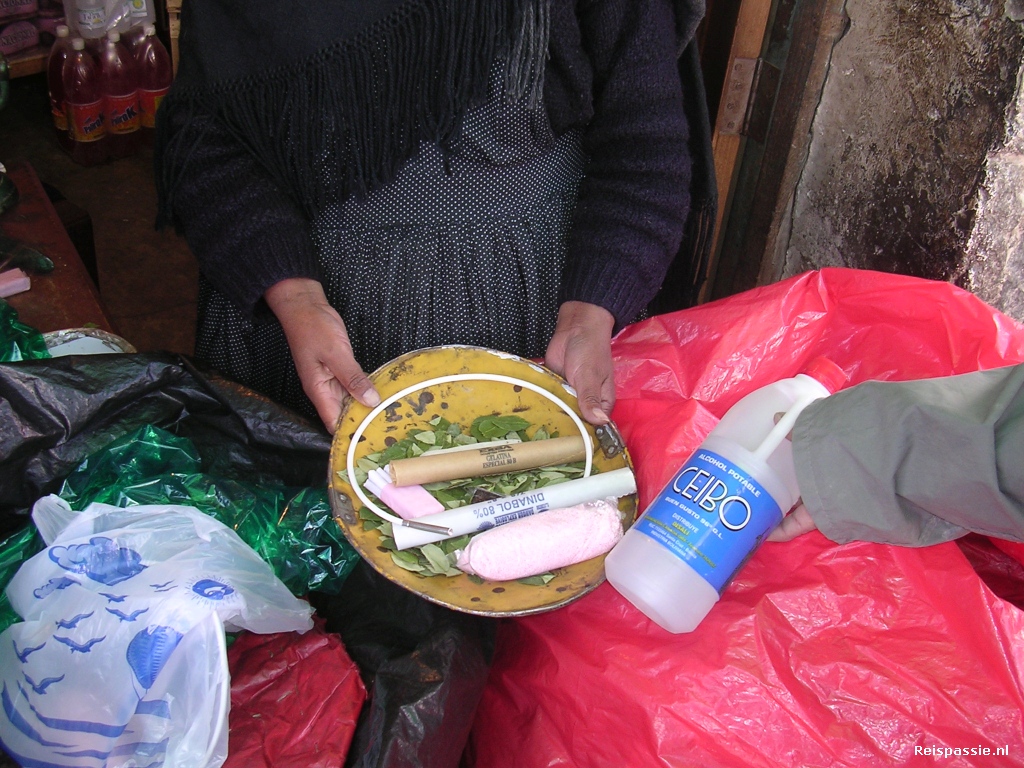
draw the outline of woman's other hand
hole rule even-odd
[[[279,282],[265,292],[264,297],[283,328],[304,390],[330,433],[336,428],[345,394],[349,393],[363,405],[374,408],[380,401],[379,395],[355,358],[344,322],[327,300],[320,282],[304,278],[291,278]]]
[[[560,307],[556,327],[545,356],[545,364],[565,378],[576,391],[581,412],[587,421],[596,425],[608,423],[615,400],[615,392],[611,346],[611,337],[615,322],[613,315],[607,310],[597,305],[570,300]]]

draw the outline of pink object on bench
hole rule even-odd
[[[6,271],[0,272],[0,298],[3,298],[27,291],[30,289],[31,282],[29,277],[25,272],[18,268],[14,268]]]
[[[623,535],[621,518],[616,504],[607,500],[599,500],[548,511],[514,521],[474,536],[458,557],[457,568],[490,581],[507,581],[536,575],[584,561],[608,552]]]

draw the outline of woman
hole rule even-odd
[[[652,0],[368,0],[311,4],[272,0],[213,0],[183,7],[179,75],[161,109],[156,157],[162,221],[174,220],[200,262],[202,277],[196,357],[281,402],[317,415],[333,430],[346,392],[370,407],[380,401],[366,373],[401,353],[435,344],[478,344],[544,360],[576,388],[583,416],[595,424],[606,422],[614,401],[610,340],[614,331],[637,317],[658,290],[680,243],[689,205],[690,160],[677,56],[703,14],[703,4]]]

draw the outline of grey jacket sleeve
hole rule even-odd
[[[836,542],[864,540],[920,547],[950,540],[971,532],[1024,542],[1024,368],[1023,364],[981,372],[911,382],[865,382],[812,404],[798,418],[793,433],[794,462],[803,501],[821,533]]]

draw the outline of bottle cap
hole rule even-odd
[[[156,34],[156,28],[154,24],[148,23],[143,26],[144,36],[152,36]]]
[[[81,38],[74,38],[72,42],[72,48],[77,51],[84,50],[85,46],[85,41]]]
[[[107,31],[106,36],[109,41],[114,42],[120,42],[120,33],[116,30],[112,29]]]
[[[56,36],[61,38],[68,37],[70,31],[68,25],[61,24],[56,27]]]
[[[799,372],[816,380],[828,389],[830,393],[834,393],[843,387],[848,380],[848,376],[842,368],[826,357],[817,357],[809,361],[806,366]]]

